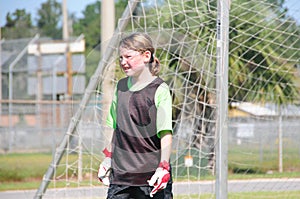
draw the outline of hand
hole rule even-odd
[[[156,192],[166,188],[168,182],[170,178],[170,174],[169,171],[170,167],[168,162],[164,161],[165,162],[160,163],[158,168],[156,170],[154,174],[148,182],[149,185],[154,187],[150,193],[150,197],[154,197],[153,196]]]
[[[109,186],[110,182],[109,181],[109,176],[111,172],[111,153],[106,149],[104,149],[103,153],[104,153],[106,157],[104,159],[102,163],[100,164],[98,172],[98,177],[99,179],[104,185]]]

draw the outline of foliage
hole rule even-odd
[[[286,15],[286,11],[277,6],[283,6],[283,1],[277,1],[272,5],[265,2],[238,0],[232,1],[236,8],[230,10],[229,57],[229,97],[230,101],[242,101],[284,103],[288,103],[297,100],[299,96],[299,92],[296,84],[295,67],[297,63],[300,52],[294,49],[299,49],[300,41],[297,36],[300,34],[300,29],[293,20]],[[155,23],[165,28],[174,28],[183,33],[188,32],[190,38],[201,38],[198,44],[200,51],[216,54],[215,43],[213,42],[216,36],[213,30],[216,30],[216,2],[212,1],[209,5],[201,1],[186,1],[183,5],[174,1],[171,8],[167,6],[163,11],[170,14],[161,14],[161,18],[159,22],[148,20],[152,27],[156,27]],[[196,83],[197,78],[202,76],[196,72],[188,77]],[[183,50],[181,55],[175,52],[172,56],[178,56],[183,59],[189,55]],[[195,66],[191,63],[185,62],[191,66],[186,68],[202,67],[207,68],[212,66],[205,65]],[[175,11],[179,10],[192,10],[197,7],[197,11],[183,13]],[[171,69],[178,65],[178,62],[172,62]],[[203,56],[199,60],[198,64],[207,59]],[[171,13],[177,13],[174,17],[170,17]],[[200,82],[204,86],[209,82]]]
[[[31,19],[31,14],[27,13],[26,13],[25,9],[17,9],[14,13],[10,14],[11,13],[7,13],[6,18],[6,23],[3,30],[3,34],[2,32],[4,38],[8,38],[13,39],[30,37],[33,35],[34,31],[35,30],[32,30],[33,27]]]
[[[86,56],[86,66],[87,66],[85,71],[85,75],[87,79],[91,79],[89,78],[94,74],[96,69],[98,65],[100,60],[100,56],[99,47],[95,47],[94,49],[90,50]]]
[[[200,148],[213,156],[215,148],[215,124],[211,122],[215,120],[216,115],[215,106],[216,90],[209,88],[215,88],[216,78],[216,58],[217,50],[216,46],[217,36],[217,1],[208,1],[202,0],[194,1],[190,0],[183,1],[170,0],[159,6],[155,5],[137,11],[133,27],[142,30],[146,30],[152,34],[153,38],[157,38],[157,52],[161,62],[168,66],[166,70],[168,74],[176,74],[176,76],[163,76],[173,90],[173,117],[174,121],[179,118],[181,123],[187,122],[193,126],[193,137],[191,143],[193,147]],[[296,84],[295,67],[299,57],[299,41],[297,37],[299,29],[295,22],[287,18],[279,5],[283,5],[281,1],[276,1],[277,7],[264,1],[250,0],[233,0],[230,12],[229,53],[229,101],[256,102],[289,103],[298,99],[298,89]],[[214,157],[209,157],[208,166],[212,168]],[[145,18],[139,16],[140,12],[143,17],[143,11],[147,13]]]
[[[75,23],[74,24],[74,32],[77,36],[83,33],[85,36],[86,46],[88,50],[88,51],[97,47],[100,42],[101,37],[100,36],[101,29],[100,24],[100,2],[98,1],[93,4],[87,5],[87,6],[83,12],[84,18],[80,19]]]
[[[298,35],[300,35],[300,29],[296,22],[287,15],[287,10],[282,8],[284,1],[280,0],[256,1],[234,0],[230,11],[229,54],[229,101],[246,101],[263,103],[268,102],[280,104],[292,102],[299,99],[299,91],[297,87],[296,66],[299,63],[300,51],[294,49],[299,49],[300,43]],[[216,40],[216,26],[217,8],[216,1],[186,1],[183,4],[175,0],[167,2],[173,6],[163,5],[162,9],[149,10],[146,23],[143,18],[139,19],[139,26],[144,29],[143,24],[147,24],[148,27],[166,30],[171,29],[176,29],[176,34],[171,35],[175,38],[167,58],[171,60],[169,67],[174,70],[193,70],[186,73],[181,73],[183,77],[177,79],[187,79],[196,84],[200,83],[203,87],[212,82],[199,82],[205,78],[200,72],[199,68],[215,70],[214,62],[202,63],[210,58],[205,55],[209,52],[212,56],[216,54],[215,42]],[[181,32],[183,36],[188,32],[188,37],[192,40],[199,40],[198,47],[192,46],[202,53],[195,63],[189,63],[190,50],[190,46],[185,47],[179,46],[178,42],[182,38],[176,38]],[[154,12],[159,12],[159,20],[151,18],[152,11],[154,16],[156,16]],[[182,59],[188,67],[183,67]],[[175,84],[182,85],[182,81]]]
[[[101,36],[101,3],[100,1],[96,1],[95,3],[87,5],[87,6],[83,12],[84,17],[76,21],[75,22],[73,26],[75,36],[76,35],[84,34],[85,36],[87,50],[88,52],[93,49],[94,50],[100,50]],[[118,19],[120,18],[127,4],[127,0],[120,0],[115,3],[115,18]],[[116,22],[117,24],[117,19]]]
[[[62,17],[62,13],[61,4],[59,3],[55,0],[47,0],[46,2],[42,4],[40,9],[38,11],[37,27],[39,28],[41,35],[41,36],[45,36],[50,37],[54,39],[60,39],[62,38],[62,34],[61,27],[59,27],[60,22]]]
[[[31,14],[27,14],[25,10],[26,9],[18,9],[11,15],[9,12],[6,16],[6,22],[7,20],[5,27],[18,27],[23,26],[32,27],[31,18]]]
[[[300,41],[295,35],[300,35],[300,29],[293,20],[288,18],[285,14],[286,11],[280,11],[280,7],[273,6],[269,4],[257,3],[258,1],[233,0],[233,3],[238,6],[231,10],[230,27],[229,71],[229,80],[230,84],[229,91],[229,97],[231,101],[275,102],[280,104],[292,102],[298,99],[299,93],[296,86],[295,68],[300,52],[294,49],[299,49]]]

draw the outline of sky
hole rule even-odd
[[[284,0],[286,1],[285,6],[286,7],[289,9],[289,13],[298,23],[299,25],[300,23],[300,1],[298,0]]]
[[[32,20],[35,21],[37,10],[42,6],[40,5],[48,0],[0,0],[0,23],[1,27],[5,25],[6,20],[5,19],[6,15],[8,12],[12,13],[17,9],[25,9],[27,13],[30,12],[32,16]],[[83,16],[81,12],[85,9],[86,5],[94,3],[99,0],[67,0],[67,2],[68,12],[73,13],[75,14],[77,18],[81,18]],[[298,22],[300,25],[300,0],[286,0],[286,5],[289,9],[291,14]],[[56,1],[60,2],[63,0],[58,0]]]
[[[42,3],[44,3],[48,0],[0,0],[0,23],[1,27],[5,25],[6,20],[6,15],[8,12],[12,13],[17,9],[25,9],[27,13],[31,13],[32,21],[35,21],[35,19],[38,9],[40,9]],[[66,0],[67,4],[68,11],[69,13],[73,13],[75,14],[77,18],[81,18],[83,16],[82,12],[88,4],[92,4],[98,1],[99,0]],[[62,0],[57,0],[57,2],[62,2]]]

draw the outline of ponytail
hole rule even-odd
[[[160,71],[160,62],[158,58],[154,57],[154,54],[152,59],[151,57],[151,60],[149,64],[149,68],[152,75],[154,76],[158,76],[158,75]]]

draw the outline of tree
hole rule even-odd
[[[38,10],[37,25],[38,28],[40,32],[41,36],[45,36],[50,37],[54,39],[61,39],[62,37],[62,32],[61,23],[62,11],[61,4],[59,3],[55,0],[47,0],[46,2],[42,4],[40,9]]]
[[[299,49],[300,41],[294,36],[300,34],[300,30],[296,23],[286,15],[286,10],[281,11],[280,7],[274,6],[270,4],[266,4],[248,1],[247,6],[242,6],[231,11],[230,32],[230,51],[229,63],[230,67],[229,76],[229,81],[231,85],[229,89],[229,97],[231,101],[251,101],[264,103],[269,102],[278,104],[289,103],[297,99],[299,94],[295,83],[296,77],[292,74],[293,68],[297,63],[297,60],[300,56],[300,52],[294,49]],[[236,0],[236,3],[240,5],[245,4],[245,0]],[[277,2],[279,5],[283,5],[283,1]]]
[[[85,36],[86,46],[86,52],[88,55],[86,72],[87,80],[91,77],[95,70],[98,64],[100,57],[99,55],[101,39],[101,28],[100,24],[101,18],[101,1],[96,1],[95,3],[87,5],[83,13],[83,18],[74,21],[73,25],[74,35],[78,35],[82,34]],[[115,3],[116,20],[120,18],[127,4],[128,0],[120,0]],[[118,21],[115,22],[118,23]]]
[[[276,4],[271,4],[265,1],[234,0],[230,2],[237,7],[230,10],[229,55],[229,97],[230,101],[252,102],[288,103],[298,99],[299,92],[295,83],[296,78],[293,74],[293,69],[300,57],[300,52],[294,49],[299,49],[299,28],[291,20],[287,21],[285,14],[286,10],[282,10],[283,1],[269,0],[269,2],[276,2]],[[180,118],[193,125],[194,135],[192,146],[205,150],[209,152],[209,166],[213,167],[215,125],[216,111],[214,106],[216,93],[212,87],[216,80],[208,74],[214,74],[217,65],[212,56],[216,55],[216,37],[217,1],[208,2],[203,0],[193,1],[183,1],[169,0],[167,4],[160,6],[164,13],[159,10],[153,10],[153,16],[159,14],[159,20],[147,13],[147,18],[136,20],[137,26],[143,28],[145,24],[149,27],[165,30],[172,30],[176,29],[176,33],[172,32],[171,46],[166,53],[160,48],[162,55],[172,62],[166,62],[171,70],[177,73],[177,78],[171,77],[167,80],[172,88],[175,88],[173,94],[174,110],[173,119]],[[195,58],[193,54],[193,48],[200,54]],[[190,114],[195,111],[198,118]],[[163,46],[165,41],[157,41]],[[185,41],[188,45],[178,41]],[[169,42],[170,38],[166,38]]]
[[[31,19],[31,15],[30,13],[26,13],[25,9],[17,9],[14,13],[10,14],[11,13],[7,13],[6,18],[6,23],[3,30],[3,37],[7,39],[13,39],[22,38],[31,37],[34,35],[35,31],[33,28]]]
[[[93,49],[97,48],[99,50],[101,39],[101,28],[100,24],[101,18],[101,3],[100,1],[96,1],[95,3],[87,5],[84,11],[83,12],[84,17],[78,20],[73,24],[74,34],[77,35],[84,34],[85,36],[87,51],[88,52]],[[120,18],[126,6],[128,1],[126,0],[120,0],[115,3],[116,20]],[[118,21],[115,22],[118,23]]]
[[[101,2],[97,1],[95,3],[87,5],[84,11],[83,12],[84,17],[75,22],[74,22],[73,26],[74,34],[77,35],[84,34],[86,43],[87,52],[93,49],[98,47],[99,49],[100,37],[101,28],[100,25],[100,3]]]

